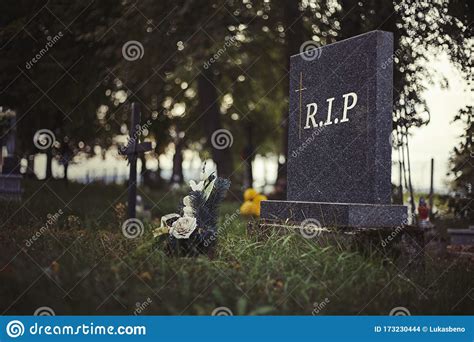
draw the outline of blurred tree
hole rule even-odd
[[[451,164],[451,172],[455,177],[452,186],[454,190],[464,193],[466,198],[466,204],[461,205],[461,211],[466,211],[472,224],[474,221],[474,148],[473,142],[474,128],[474,114],[472,104],[470,104],[461,109],[455,117],[453,121],[459,121],[464,124],[465,130],[461,137],[459,145],[455,147],[450,160]],[[461,32],[453,38],[457,43],[457,49],[451,51],[450,55],[453,62],[457,67],[463,77],[467,82],[466,96],[472,95],[473,90],[472,77],[472,67],[474,63],[474,55],[472,51],[473,44],[472,39],[474,33],[472,4],[464,1],[454,1],[449,5],[449,10],[456,18],[448,23],[456,33],[459,29]]]
[[[447,54],[452,63],[461,71],[469,65],[470,54],[467,50],[468,43],[470,36],[466,30],[472,22],[466,15],[470,13],[467,1],[463,0],[448,1],[444,0],[425,1],[413,0],[407,0],[390,2],[370,1],[341,0],[341,6],[338,35],[338,40],[347,38],[368,31],[378,29],[394,32],[394,53],[393,57],[394,65],[394,129],[396,133],[393,142],[399,153],[400,166],[405,172],[405,185],[411,193],[411,208],[415,209],[410,170],[409,146],[408,141],[410,128],[428,124],[430,120],[430,115],[425,101],[422,95],[428,85],[441,78],[441,86],[448,87],[448,81],[429,65],[430,60],[443,53]]]
[[[182,67],[188,71],[190,87],[197,93],[198,105],[189,107],[189,114],[196,119],[190,122],[196,132],[195,122],[200,122],[210,151],[221,175],[238,175],[251,168],[251,160],[256,153],[264,154],[270,152],[282,153],[286,155],[287,139],[286,131],[289,55],[298,53],[300,44],[309,38],[317,25],[322,32],[326,26],[316,16],[318,10],[331,8],[330,14],[335,12],[335,8],[326,3],[309,5],[293,1],[280,0],[275,2],[231,1],[215,1],[206,6],[188,0],[181,12],[184,16],[180,19],[187,24],[187,30],[180,31],[183,39],[178,42],[179,56],[183,60]],[[226,128],[232,134],[233,144],[230,148],[220,149],[211,144],[212,134],[222,128]],[[285,177],[285,166],[282,160],[280,177]],[[242,162],[235,166],[235,159],[239,154],[242,158]],[[274,134],[283,138],[283,144],[279,144]],[[255,152],[251,145],[258,146]]]
[[[5,71],[5,77],[0,82],[0,86],[3,90],[0,96],[0,103],[6,107],[16,110],[20,150],[23,157],[36,152],[33,138],[38,129],[47,129],[54,132],[56,142],[47,151],[46,178],[51,177],[51,165],[54,154],[60,160],[62,151],[93,153],[93,147],[99,140],[102,147],[110,146],[112,132],[100,136],[96,133],[101,124],[96,116],[96,111],[105,91],[103,80],[108,60],[97,56],[102,42],[91,38],[98,26],[106,25],[108,20],[112,21],[116,14],[108,1],[98,3],[84,4],[79,3],[67,4],[60,0],[38,1],[33,7],[29,2],[19,6],[18,1],[2,1],[0,40],[4,57],[1,61],[0,68]]]
[[[403,1],[392,2],[344,0],[335,1],[293,0],[256,1],[248,0],[213,0],[205,4],[191,0],[102,1],[65,3],[61,0],[40,1],[4,0],[0,5],[0,46],[3,56],[0,65],[4,77],[0,80],[0,105],[16,110],[18,117],[19,150],[24,157],[37,152],[32,141],[35,132],[42,128],[50,129],[56,136],[55,148],[49,151],[48,176],[53,156],[62,161],[66,171],[68,163],[64,163],[78,155],[91,156],[96,153],[94,146],[102,146],[102,152],[117,144],[129,131],[129,105],[133,100],[141,104],[143,125],[149,121],[140,138],[154,140],[156,154],[161,155],[173,143],[175,153],[173,170],[182,181],[182,151],[191,146],[205,158],[210,154],[216,163],[220,175],[234,178],[240,184],[241,175],[247,174],[247,183],[251,184],[251,162],[256,154],[287,155],[288,78],[289,56],[299,52],[302,43],[311,39],[320,46],[374,29],[382,29],[394,32],[395,39],[394,122],[401,159],[409,170],[407,142],[409,129],[430,122],[425,102],[420,96],[432,74],[427,57],[443,51],[461,68],[468,64],[465,37],[467,0]],[[232,144],[223,150],[212,144],[212,136],[219,128],[231,132]],[[280,158],[278,179],[282,182],[286,178],[284,158]],[[138,55],[128,55],[125,47],[132,42]],[[142,173],[146,174],[146,156],[142,156]],[[33,63],[33,57],[38,54],[42,56]]]

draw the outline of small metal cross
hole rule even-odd
[[[138,154],[152,150],[152,146],[151,142],[147,142],[139,143],[139,135],[142,134],[137,132],[140,125],[140,119],[141,115],[139,106],[136,102],[132,103],[131,124],[129,135],[129,143],[124,147],[120,148],[119,154],[126,155],[130,164],[130,171],[128,183],[128,218],[136,218],[136,205],[137,183],[137,162]]]

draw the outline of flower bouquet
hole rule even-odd
[[[153,231],[154,238],[166,242],[166,250],[168,254],[178,256],[196,256],[200,254],[205,254],[212,258],[214,252],[217,240],[217,230],[218,208],[230,186],[230,181],[219,177],[215,176],[214,172],[206,173],[204,164],[199,182],[190,181],[191,191],[188,195],[184,197],[178,208],[178,213],[173,213],[166,215],[161,218],[161,226]]]

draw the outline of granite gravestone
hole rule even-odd
[[[307,219],[317,220],[324,226],[367,227],[394,227],[403,223],[407,215],[407,207],[391,205],[391,145],[392,117],[392,72],[393,38],[391,32],[373,31],[368,33],[293,56],[290,62],[290,86],[289,145],[287,168],[287,201],[266,201],[262,203],[262,218],[301,222]]]

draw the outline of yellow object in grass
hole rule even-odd
[[[259,194],[253,199],[254,207],[254,213],[256,216],[260,216],[261,204],[262,201],[266,201],[268,198],[264,195]]]
[[[254,207],[254,203],[251,201],[246,201],[241,205],[240,209],[240,213],[243,215],[248,216],[253,215],[255,211]]]
[[[258,194],[258,193],[255,189],[251,188],[248,188],[244,193],[244,200],[246,201],[250,201],[254,199]]]
[[[265,201],[269,199],[264,195],[260,194],[258,194],[258,195],[254,197],[253,202],[257,204],[260,204],[261,201]]]
[[[253,211],[255,216],[260,216],[260,203],[257,203],[253,202]]]

